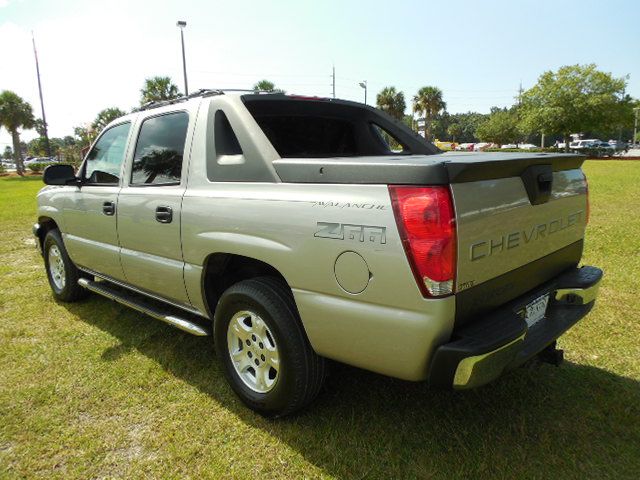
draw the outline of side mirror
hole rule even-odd
[[[45,168],[43,176],[43,182],[48,185],[69,185],[77,182],[74,169],[71,165],[59,164],[57,165],[50,165]]]

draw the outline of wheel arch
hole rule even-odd
[[[59,229],[57,222],[53,218],[46,216],[38,216],[38,223],[39,227],[37,231],[37,236],[39,244],[39,248],[42,253],[44,245],[44,240],[48,232],[55,229]]]
[[[209,317],[213,320],[216,306],[219,299],[223,292],[232,285],[240,281],[261,276],[268,276],[277,278],[291,291],[291,286],[283,274],[271,264],[255,258],[232,253],[216,252],[207,256],[204,261],[201,282],[201,293]]]

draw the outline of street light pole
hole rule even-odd
[[[364,103],[366,106],[367,102],[367,80],[363,80],[365,81],[359,83],[360,87],[364,89]]]
[[[183,31],[187,24],[186,21],[179,21],[175,24],[180,28],[181,39],[182,55],[183,68],[184,82],[185,96],[189,95],[188,94],[187,72],[186,71],[186,60],[185,53],[184,38]]]

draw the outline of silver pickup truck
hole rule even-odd
[[[491,153],[443,153],[402,124],[372,107],[341,100],[273,94],[232,94],[212,89],[173,101],[148,105],[111,123],[95,141],[78,172],[65,165],[48,166],[43,177],[47,186],[38,193],[38,218],[34,230],[55,299],[74,302],[91,290],[196,335],[212,335],[217,353],[232,388],[249,407],[269,417],[290,414],[311,402],[321,389],[328,359],[411,381],[427,381],[436,386],[463,389],[481,386],[536,356],[559,362],[556,339],[592,309],[603,271],[595,267],[579,266],[589,212],[587,184],[578,155]]]

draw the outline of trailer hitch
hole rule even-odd
[[[555,366],[559,366],[563,362],[564,358],[564,351],[557,348],[557,341],[554,341],[546,347],[542,351],[537,354],[539,361],[550,364]]]

